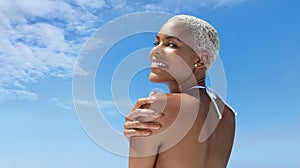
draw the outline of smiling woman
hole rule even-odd
[[[151,69],[149,77],[150,81],[157,83],[164,83],[169,87],[170,94],[152,92],[149,98],[140,98],[133,107],[130,113],[126,118],[124,134],[130,138],[130,147],[129,168],[135,168],[141,167],[146,168],[169,168],[225,168],[228,162],[233,144],[235,129],[235,117],[231,108],[212,90],[205,86],[205,79],[207,70],[216,58],[219,50],[219,44],[218,35],[214,28],[206,22],[196,17],[185,15],[177,15],[168,20],[162,27],[156,36],[154,46],[150,53]]]

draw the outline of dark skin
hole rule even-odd
[[[156,38],[155,46],[150,53],[151,67],[151,71],[149,77],[152,82],[165,83],[169,88],[171,94],[157,94],[153,93],[147,98],[143,98],[138,100],[127,117],[124,126],[124,134],[130,138],[130,147],[129,168],[136,168],[140,167],[147,168],[169,168],[225,168],[227,164],[231,151],[234,137],[235,123],[235,118],[232,110],[228,107],[219,99],[216,100],[218,106],[222,112],[222,120],[219,120],[215,110],[211,105],[211,101],[205,89],[198,89],[188,90],[188,88],[196,85],[205,86],[205,73],[206,69],[205,65],[209,55],[205,52],[196,52],[191,48],[192,42],[190,34],[181,23],[175,22],[167,22],[161,29]],[[199,135],[203,136],[199,139]],[[206,125],[206,122],[211,124]]]

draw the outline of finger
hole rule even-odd
[[[155,102],[156,98],[152,96],[151,97],[143,98],[138,99],[136,103],[133,107],[133,109],[140,108],[142,105],[147,104],[151,104]]]
[[[157,100],[157,97],[156,99],[155,95],[157,92],[156,91],[152,91],[149,95],[149,97],[152,101],[153,99],[155,103],[155,100]]]
[[[156,93],[156,91],[151,91],[151,94],[150,92],[149,97],[154,96]]]
[[[129,138],[132,137],[143,137],[148,136],[152,134],[152,131],[150,130],[140,130],[130,129],[126,129],[128,130],[124,130],[124,135]]]
[[[159,112],[154,110],[148,109],[142,109],[138,108],[140,109],[136,109],[132,111],[127,115],[126,120],[133,120],[138,118],[145,117],[152,119],[154,119],[158,118],[162,116],[162,113]]]
[[[155,130],[159,129],[163,126],[159,123],[155,122],[148,122],[132,121],[127,121],[124,125],[124,129],[147,129],[152,130],[150,129]]]

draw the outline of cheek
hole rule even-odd
[[[191,70],[193,67],[194,63],[192,58],[194,57],[192,55],[188,55],[184,53],[175,53],[177,54],[172,54],[169,60],[170,60],[170,65],[171,63],[170,70],[175,71],[179,71],[186,72],[191,71]]]
[[[189,55],[189,53],[185,52],[187,53],[177,53],[170,57],[170,61],[171,65],[169,70],[172,75],[178,80],[183,81],[181,80],[186,80],[186,78],[193,74],[194,64],[193,55]]]

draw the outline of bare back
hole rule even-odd
[[[231,109],[224,104],[220,99],[216,100],[218,107],[224,107],[222,111],[222,118],[220,121],[215,110],[211,105],[211,100],[205,91],[200,91],[200,100],[187,94],[173,94],[167,95],[167,101],[163,111],[165,116],[157,120],[164,126],[158,131],[152,133],[155,140],[152,140],[147,143],[141,141],[141,147],[146,145],[150,148],[154,148],[157,152],[156,155],[149,156],[144,158],[147,163],[147,161],[152,162],[148,167],[163,168],[225,168],[228,162],[231,151],[234,138],[235,126],[235,119],[234,114]],[[201,132],[213,128],[213,130],[203,142],[199,142],[199,136]],[[204,123],[207,122],[209,114],[211,119],[218,122],[210,128],[205,128]],[[132,145],[138,144],[142,138],[136,138],[132,140]],[[131,158],[131,162],[139,162],[137,158]],[[141,163],[140,167],[145,167],[143,163]]]

